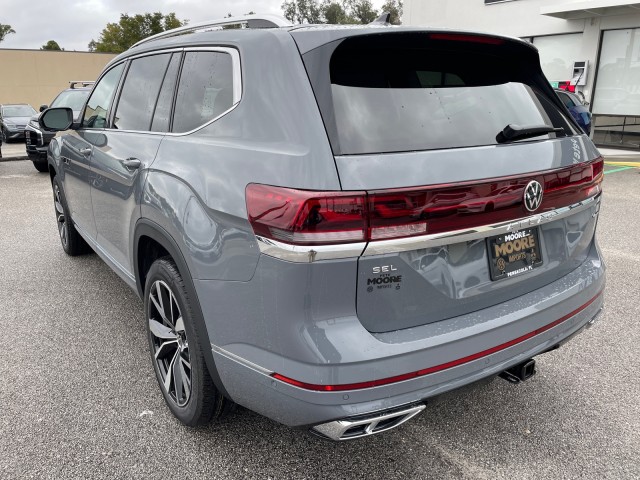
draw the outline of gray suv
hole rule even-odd
[[[71,109],[51,108],[40,117],[42,127],[59,132],[49,146],[48,160],[59,232],[64,250],[72,256],[93,249],[144,301],[151,357],[162,394],[174,415],[187,425],[199,425],[224,415],[236,403],[286,425],[308,429],[317,435],[336,440],[354,439],[392,429],[420,412],[431,397],[497,375],[517,384],[535,374],[534,356],[551,351],[594,322],[602,308],[606,271],[595,237],[601,199],[604,160],[561,103],[541,71],[537,49],[522,40],[485,34],[387,26],[383,20],[369,26],[293,26],[278,17],[251,16],[185,27],[147,39],[114,59],[99,77],[76,123]],[[241,23],[248,28],[220,29],[228,23]]]

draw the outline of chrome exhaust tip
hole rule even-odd
[[[336,441],[342,441],[360,438],[384,432],[390,430],[399,426],[417,415],[425,409],[425,404],[420,404],[409,407],[392,410],[388,410],[348,419],[338,420],[322,424],[312,427],[311,432],[317,434],[323,437]]]

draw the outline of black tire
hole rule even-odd
[[[52,183],[54,202],[54,209],[60,238],[63,249],[68,255],[73,256],[81,255],[90,251],[90,247],[76,230],[71,218],[62,186],[59,181],[57,176],[54,176]]]
[[[37,160],[33,160],[33,164],[37,171],[42,172],[40,173],[48,172],[48,164],[47,159],[45,156],[44,158],[40,158]]]
[[[223,396],[216,388],[208,371],[203,353],[203,346],[208,344],[208,340],[199,338],[193,324],[194,318],[192,300],[189,296],[181,275],[171,257],[165,257],[157,260],[152,264],[147,274],[144,297],[144,303],[149,343],[152,362],[160,389],[171,412],[183,423],[188,426],[203,425],[222,417],[232,410],[234,404]]]

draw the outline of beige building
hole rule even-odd
[[[95,80],[105,66],[116,55],[110,54],[80,52],[0,49],[0,104],[9,103],[29,103],[37,110],[41,104],[49,104],[61,90],[68,88],[70,80]]]

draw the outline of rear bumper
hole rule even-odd
[[[316,324],[315,331],[297,331],[299,344],[280,347],[290,353],[313,344],[323,346],[325,361],[303,362],[269,352],[254,345],[237,343],[212,345],[213,353],[221,378],[229,394],[236,402],[268,417],[290,426],[307,426],[417,403],[497,374],[514,365],[550,349],[583,330],[602,308],[605,279],[605,267],[594,243],[587,260],[574,271],[557,281],[514,300],[466,315],[418,327],[381,334],[373,334],[365,330],[358,322],[343,318]],[[354,384],[396,377],[401,379],[383,385],[337,391],[319,391],[290,384],[272,377],[274,372],[310,385],[335,385]],[[429,373],[402,380],[403,375],[422,370]],[[331,361],[326,361],[329,348],[332,352]],[[199,296],[204,295],[202,281]]]

